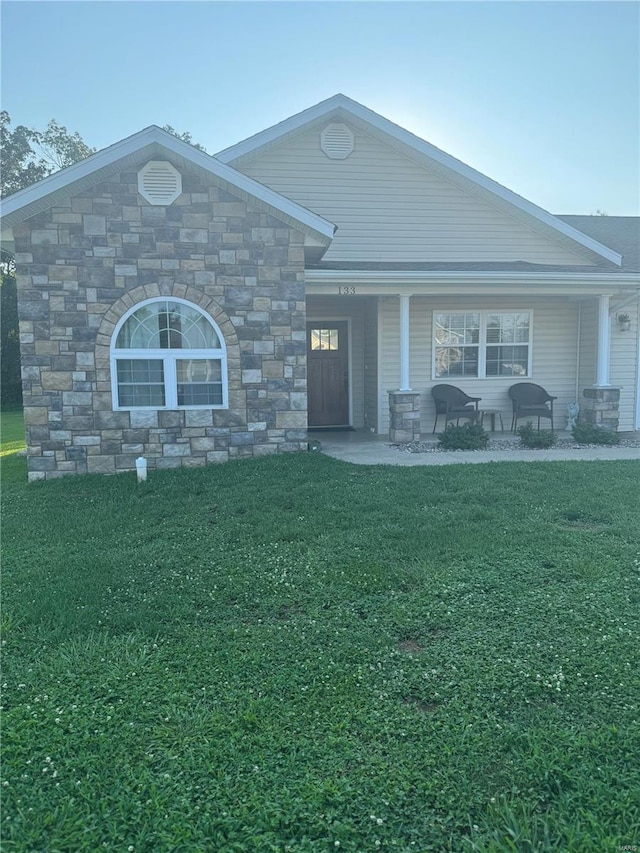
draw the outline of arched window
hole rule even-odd
[[[179,298],[156,298],[139,303],[122,317],[114,332],[111,348],[111,372],[114,409],[143,409],[227,408],[228,400],[226,350],[223,337],[213,320],[195,305]]]

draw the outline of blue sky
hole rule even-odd
[[[13,123],[42,129],[52,116],[98,149],[153,123],[188,131],[212,154],[338,92],[345,93],[553,213],[640,214],[640,4],[633,2],[364,2],[106,2],[36,2],[5,0],[0,7],[2,23],[2,108],[10,112]]]

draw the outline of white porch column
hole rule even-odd
[[[597,360],[596,387],[605,387],[610,385],[609,375],[610,355],[610,332],[609,295],[599,295],[598,326]]]
[[[410,391],[409,366],[410,342],[409,336],[410,316],[410,295],[399,295],[400,305],[400,391]]]

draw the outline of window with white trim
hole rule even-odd
[[[433,314],[433,379],[457,378],[526,377],[531,376],[531,333],[532,311],[507,312],[485,311],[440,311]]]
[[[178,298],[149,299],[136,305],[121,319],[114,332],[111,349],[111,372],[114,409],[181,409],[190,408],[222,409],[228,407],[228,393],[226,351],[223,337],[214,321],[196,305]]]

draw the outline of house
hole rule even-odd
[[[29,472],[32,480],[85,472],[132,470],[142,454],[152,468],[193,466],[235,458],[306,449],[308,427],[346,426],[407,441],[431,430],[434,416],[430,388],[440,382],[456,384],[510,421],[509,386],[526,378],[555,394],[556,428],[564,428],[567,406],[578,401],[582,417],[624,431],[640,427],[638,343],[640,278],[639,219],[622,217],[554,216],[349,98],[340,94],[211,157],[153,125],[5,200],[2,239],[15,250]]]

